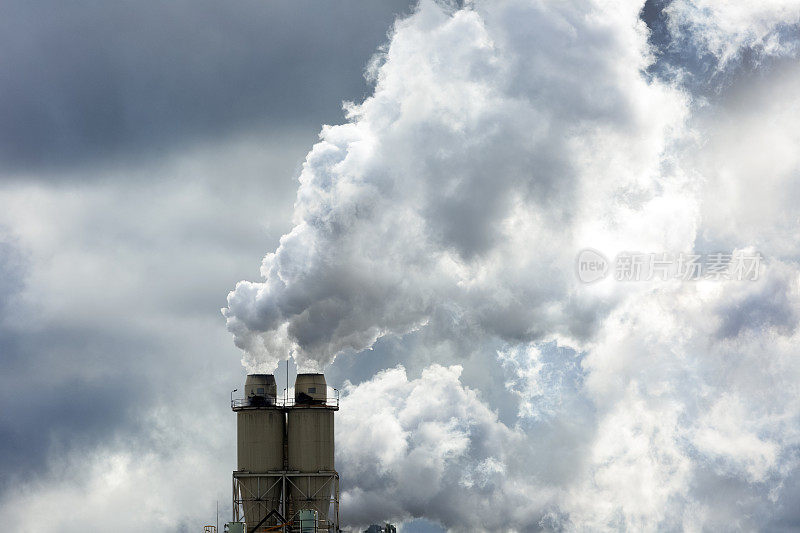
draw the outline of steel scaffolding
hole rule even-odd
[[[232,488],[233,522],[244,522],[244,502],[265,502],[265,508],[272,506],[265,496],[280,484],[281,490],[277,510],[273,509],[265,513],[258,524],[246,524],[248,533],[259,531],[279,531],[283,533],[298,533],[301,529],[293,523],[295,518],[302,509],[315,509],[327,502],[328,514],[318,513],[314,531],[330,533],[339,533],[339,474],[335,471],[322,471],[315,473],[292,471],[271,471],[263,473],[254,473],[235,470],[232,475]],[[257,480],[255,493],[239,480],[253,478]],[[324,483],[312,493],[312,478],[325,478]],[[274,516],[277,523],[270,526],[265,523]],[[327,491],[331,494],[327,499],[319,496]],[[293,495],[289,497],[289,488],[293,489]]]

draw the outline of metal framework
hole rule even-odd
[[[329,516],[318,515],[316,530],[332,533],[339,533],[339,474],[335,471],[321,471],[317,473],[310,473],[295,471],[271,471],[264,473],[253,473],[234,470],[232,477],[233,522],[244,521],[244,503],[266,501],[265,496],[280,483],[281,491],[278,513],[274,513],[282,524],[270,530],[291,533],[300,529],[292,526],[294,518],[301,509],[295,508],[294,500],[324,502],[325,498],[318,498],[319,494],[329,490],[331,495],[328,499],[329,505]],[[257,480],[255,494],[239,480],[253,478]],[[325,482],[312,493],[312,478],[325,478]],[[289,488],[296,490],[299,497],[288,498]],[[254,532],[260,525],[247,524],[248,532]],[[262,519],[268,519],[269,514]]]
[[[236,398],[231,397],[231,407],[233,411],[247,410],[252,409],[260,409],[274,407],[286,409],[298,406],[319,406],[331,408],[338,410],[340,398],[339,390],[331,387],[333,391],[333,395],[328,396],[323,400],[318,400],[310,402],[299,402],[293,398],[286,397],[282,398],[260,398],[258,402],[251,398],[242,397]]]

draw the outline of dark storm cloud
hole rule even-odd
[[[145,376],[147,358],[143,354],[152,353],[152,346],[144,339],[138,339],[132,334],[127,338],[97,330],[87,330],[50,328],[44,331],[28,332],[9,324],[11,308],[8,304],[5,311],[0,310],[0,405],[5,406],[0,413],[0,492],[4,491],[19,478],[40,475],[51,467],[48,458],[80,447],[92,449],[121,431],[130,439],[140,431],[137,415],[152,405],[151,376]],[[9,302],[13,294],[4,290],[7,282],[12,281],[16,290],[25,282],[19,273],[6,268],[0,255],[0,289],[3,299],[0,304]]]
[[[8,384],[4,379],[4,387],[0,395],[0,402],[13,408],[6,411],[0,420],[0,490],[6,490],[9,484],[23,476],[35,476],[43,473],[53,465],[47,459],[79,447],[90,450],[105,442],[122,428],[128,437],[136,434],[136,413],[148,404],[142,403],[144,391],[138,388],[138,383],[128,376],[116,375],[100,381],[80,379],[52,382],[53,375],[48,372],[42,375],[42,369],[27,368],[28,375],[41,375],[43,381],[33,380]]]
[[[0,241],[0,318],[2,318],[2,313],[7,306],[10,298],[19,290],[23,276],[24,258],[16,246],[9,242]]]
[[[376,2],[353,0],[331,3],[247,0],[233,4],[207,0],[94,2],[87,0],[66,3],[50,0],[9,0],[0,9],[0,169],[17,170],[35,165],[58,166],[101,156],[135,157],[201,138],[214,138],[237,129],[274,129],[290,125],[317,129],[320,123],[339,121],[341,100],[363,98],[368,88],[361,74],[369,58],[383,41],[396,13],[408,10],[408,1]]]

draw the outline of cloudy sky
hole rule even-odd
[[[172,1],[6,0],[0,7],[0,518],[24,531],[196,531],[230,513],[230,474],[235,464],[235,420],[227,401],[248,370],[271,371],[288,357],[291,369],[322,370],[344,396],[337,418],[337,467],[342,477],[342,520],[349,528],[389,520],[408,532],[473,531],[798,531],[800,525],[800,130],[800,0],[646,0],[416,2]],[[619,257],[670,258],[665,274],[624,281]],[[715,253],[760,260],[753,276],[710,276]],[[589,247],[607,258],[607,277],[587,285],[576,274],[576,257]],[[706,270],[698,279],[682,279],[677,258],[696,256]]]

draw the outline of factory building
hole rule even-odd
[[[297,374],[293,398],[278,398],[275,377],[270,374],[251,374],[246,377],[243,397],[230,400],[237,417],[237,469],[233,473],[233,522],[226,525],[226,531],[233,533],[258,533],[267,531],[289,533],[337,533],[339,529],[339,477],[334,465],[334,412],[338,410],[338,390],[330,394],[323,374]]]

